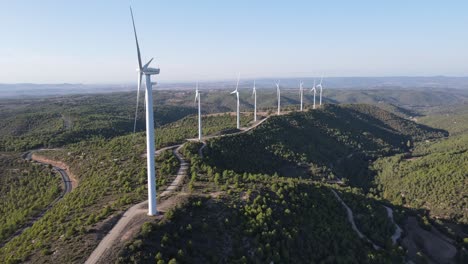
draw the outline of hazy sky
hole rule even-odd
[[[45,0],[15,1],[0,0],[0,83],[14,83],[23,82],[46,83],[76,82],[85,83],[108,83],[135,82],[137,61],[129,11],[129,4],[133,6],[144,61],[155,56],[155,65],[161,67],[161,74],[157,78],[163,81],[183,81],[215,79],[235,79],[238,71],[244,77],[273,77],[326,76],[346,76],[445,75],[468,76],[468,1],[393,0],[389,1],[332,0],[312,1],[237,0],[229,1],[212,0],[122,1],[118,0],[80,1]]]

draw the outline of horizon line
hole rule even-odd
[[[422,78],[468,78],[468,75],[464,76],[458,75],[389,75],[387,76],[383,75],[381,76],[323,76],[323,79],[355,78]],[[81,85],[85,86],[96,85],[133,85],[134,82],[127,81],[129,82],[92,82],[88,83],[84,82],[77,83],[71,82],[59,82],[55,83],[43,82],[27,82],[5,83],[0,82],[0,85]],[[236,79],[233,74],[233,78],[207,79],[181,80],[170,80],[160,81],[157,83],[170,84],[185,84],[199,82],[209,83],[224,82],[229,82]],[[289,80],[293,79],[300,80],[300,79],[321,78],[321,76],[304,76],[300,77],[255,77],[240,78],[240,80],[247,80],[251,81],[256,80],[267,80],[272,79]]]

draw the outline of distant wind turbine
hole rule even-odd
[[[198,135],[199,142],[202,138],[202,131],[201,114],[201,100],[200,93],[198,89],[198,81],[196,85],[195,101],[196,103],[198,98],[198,128],[199,136]]]
[[[138,60],[138,72],[137,103],[135,116],[134,131],[136,128],[136,119],[138,110],[139,96],[139,91],[140,89],[142,76],[145,75],[146,79],[146,92],[145,96],[146,114],[147,160],[148,186],[148,215],[157,215],[156,192],[156,186],[155,163],[154,154],[155,156],[154,133],[153,102],[152,93],[152,88],[151,75],[155,75],[160,73],[160,68],[148,68],[153,59],[151,59],[144,65],[142,65],[141,55],[137,37],[137,36],[132,9],[130,6],[130,9],[136,44]]]
[[[275,82],[277,89],[277,101],[278,105],[277,114],[280,115],[280,96],[281,98],[280,91],[280,86],[279,88],[280,81],[276,82]]]
[[[239,103],[239,96],[238,87],[240,78],[240,74],[238,74],[236,89],[232,92],[230,93],[232,94],[236,94],[237,98],[237,129],[240,129],[240,120]]]
[[[299,86],[300,94],[300,111],[303,111],[303,83],[304,82],[300,81],[300,88]]]
[[[317,108],[316,107],[315,102],[316,102],[315,97],[316,99],[316,89],[315,78],[314,80],[314,84],[312,90],[311,88],[311,93],[312,91],[314,92],[313,103],[313,109]]]
[[[322,86],[323,74],[320,81],[320,83],[316,86],[319,87],[320,87],[320,99],[319,104],[321,107],[322,103],[322,92],[323,88]]]
[[[258,121],[257,120],[257,95],[256,91],[255,80],[254,81],[253,91],[252,95],[254,98],[254,122]]]

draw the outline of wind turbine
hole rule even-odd
[[[200,93],[198,89],[198,83],[197,81],[196,87],[195,102],[196,102],[198,98],[198,128],[199,136],[198,135],[199,142],[202,138],[202,131],[201,114],[201,100]]]
[[[252,95],[254,98],[254,122],[258,121],[257,120],[257,95],[256,91],[255,80],[254,81],[253,91]]]
[[[300,81],[300,88],[299,86],[300,90],[300,111],[303,111],[303,83],[304,82]]]
[[[321,107],[322,103],[322,92],[323,88],[322,86],[323,74],[320,81],[320,83],[316,86],[319,87],[320,87],[320,99],[319,104]]]
[[[313,92],[312,91],[314,92],[313,103],[313,109],[317,108],[316,107],[315,105],[316,91],[316,87],[315,80],[314,78],[314,83],[313,88],[309,91]]]
[[[275,82],[277,89],[277,102],[278,104],[277,115],[280,115],[280,89],[279,87],[280,81],[276,82]]]
[[[160,68],[150,68],[149,66],[153,59],[151,59],[144,65],[142,65],[141,55],[137,37],[132,8],[130,7],[132,21],[137,51],[138,61],[138,85],[137,96],[139,95],[139,91],[140,89],[142,76],[145,75],[146,83],[145,103],[146,107],[146,114],[147,160],[148,188],[148,215],[157,215],[156,192],[155,158],[154,131],[153,105],[152,88],[151,75],[155,75],[160,73]],[[137,102],[135,118],[137,116],[139,99],[137,97]],[[134,129],[136,128],[136,118],[135,120]]]
[[[237,129],[240,129],[240,120],[239,103],[239,95],[238,88],[240,76],[240,74],[238,74],[236,89],[232,92],[230,93],[232,94],[236,94],[237,98]]]

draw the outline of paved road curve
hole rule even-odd
[[[43,162],[38,161],[33,159],[32,154],[37,151],[30,151],[23,154],[24,159],[25,159],[29,161],[33,161],[40,164],[45,165],[52,165],[53,169],[54,170],[58,172],[61,176],[62,180],[64,184],[64,189],[62,193],[59,197],[59,199],[55,200],[51,205],[55,204],[56,203],[67,193],[71,192],[73,187],[72,186],[72,181],[71,181],[69,176],[66,172],[66,171],[61,168],[54,166],[51,164]]]
[[[64,195],[72,191],[72,183],[67,173],[63,169],[53,166],[53,170],[54,170],[60,174],[64,185],[64,189],[61,194],[38,215],[31,219],[18,230],[8,239],[3,243],[0,244],[0,247],[2,247],[11,240],[16,237],[20,235],[27,229],[44,216],[47,211],[49,210],[58,202],[64,197]],[[51,165],[51,164],[40,162],[33,160],[32,155],[34,151],[29,151],[21,155],[25,160],[38,163],[44,165]]]

